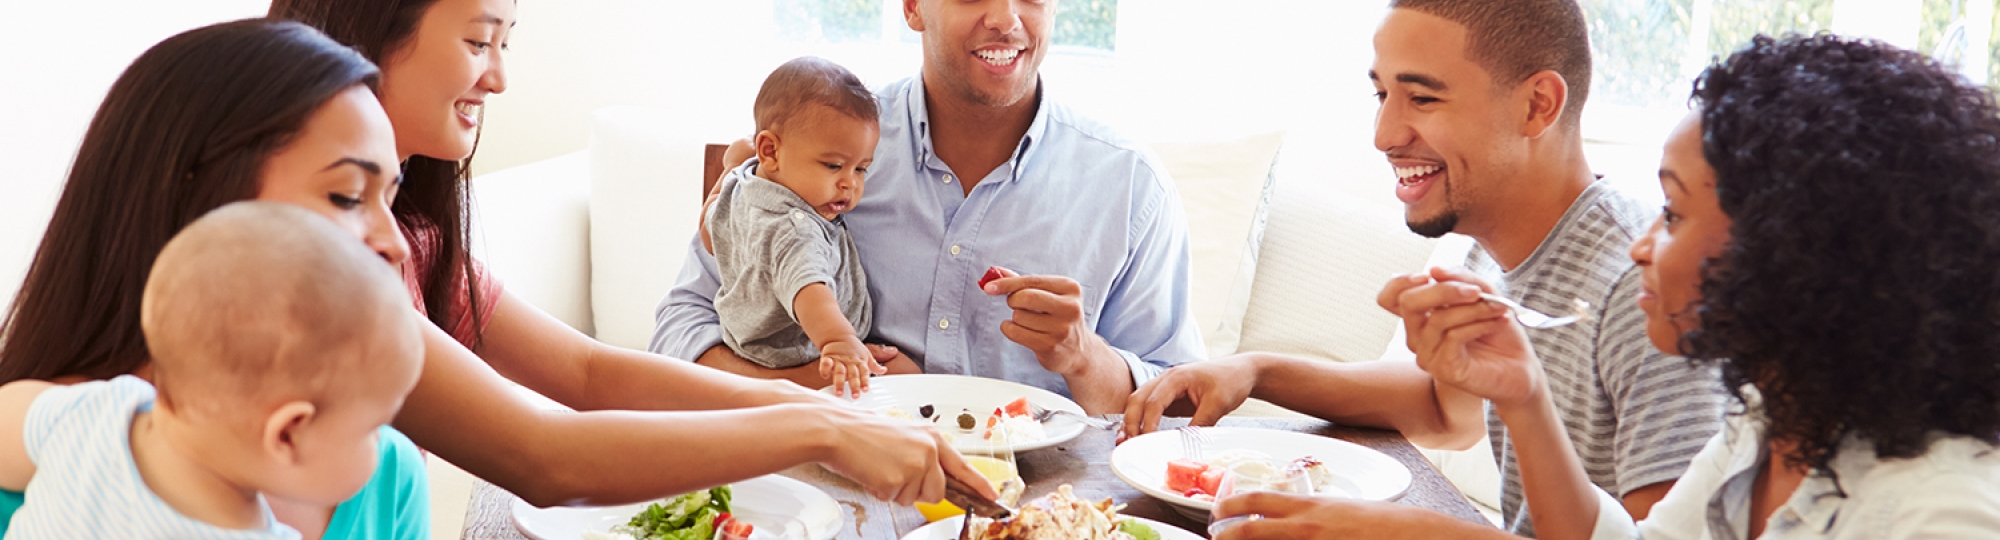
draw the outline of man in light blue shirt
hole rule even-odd
[[[1190,310],[1190,257],[1186,221],[1178,196],[1160,163],[1136,144],[1046,98],[1037,72],[1053,28],[1050,4],[998,1],[969,3],[921,0],[904,4],[911,28],[922,33],[925,58],[922,76],[889,85],[876,93],[881,105],[881,136],[863,200],[845,217],[867,272],[876,311],[876,330],[870,340],[892,345],[876,353],[893,372],[949,373],[1006,379],[1069,395],[1092,414],[1119,412],[1133,388],[1172,365],[1199,359],[1203,347]],[[714,259],[695,238],[677,285],[659,305],[652,351],[747,375],[789,379],[817,388],[826,383],[812,367],[770,371],[744,361],[723,346],[712,301],[718,286]],[[977,282],[990,265],[1018,272],[981,290]]]

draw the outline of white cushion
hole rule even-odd
[[[590,284],[589,240],[590,235],[588,202],[590,195],[589,154],[586,150],[486,174],[471,180],[471,228],[473,232],[472,251],[511,293],[586,334],[594,333]]]
[[[1391,274],[1422,269],[1434,242],[1409,232],[1399,208],[1355,197],[1328,179],[1315,177],[1339,172],[1322,172],[1314,174],[1279,174],[1244,325],[1241,350],[1272,352],[1343,361],[1377,360],[1397,328],[1397,319],[1377,307],[1374,297]],[[1308,158],[1310,154],[1288,150],[1286,160]]]
[[[611,107],[594,111],[590,158],[590,245],[591,293],[597,339],[611,345],[644,350],[654,331],[654,308],[674,284],[699,218],[706,144],[727,142],[741,136],[731,130],[742,126],[698,119],[714,117],[664,109],[633,107]]]
[[[1242,320],[1248,303],[1250,281],[1255,277],[1258,236],[1262,233],[1264,200],[1268,193],[1270,173],[1283,139],[1282,134],[1273,133],[1220,142],[1156,142],[1150,145],[1174,181],[1187,217],[1192,255],[1193,313],[1211,357],[1234,353],[1240,340]]]

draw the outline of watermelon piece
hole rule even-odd
[[[1197,487],[1201,488],[1206,493],[1218,495],[1222,493],[1220,490],[1225,478],[1229,476],[1229,471],[1223,467],[1209,466],[1197,477]]]
[[[987,270],[977,282],[977,286],[983,290],[990,282],[999,279],[1006,277],[1001,268],[997,266],[990,266]]]
[[[1028,401],[1025,397],[1021,397],[1003,406],[1001,410],[1006,416],[1013,416],[1026,417],[1030,416],[1031,407]]]
[[[1201,462],[1186,458],[1178,458],[1167,462],[1166,481],[1166,487],[1169,492],[1183,493],[1198,486],[1200,477],[1210,466]]]

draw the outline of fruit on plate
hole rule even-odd
[[[1187,458],[1178,458],[1167,462],[1166,481],[1166,489],[1170,491],[1192,499],[1210,502],[1233,493],[1234,489],[1233,476],[1227,468]]]
[[[978,281],[977,286],[982,289],[992,281],[1006,277],[1002,268],[998,266],[990,266]]]

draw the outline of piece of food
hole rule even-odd
[[[1181,493],[1198,486],[1200,476],[1211,466],[1202,462],[1187,458],[1178,458],[1168,462],[1166,472],[1166,490]]]
[[[919,414],[922,418],[927,419],[935,418],[935,410],[934,405],[926,404],[919,407]]]
[[[1007,404],[1001,408],[1001,412],[1008,416],[1019,416],[1024,417],[1031,416],[1031,406],[1026,397],[1021,397]]]
[[[1070,485],[1063,485],[1055,492],[1023,504],[1012,517],[997,520],[968,515],[960,540],[1137,540],[1134,534],[1123,531],[1124,525],[1117,512],[1122,506],[1113,504],[1109,498],[1095,502],[1085,501],[1075,496]]]
[[[721,533],[724,538],[741,538],[746,539],[750,537],[754,530],[754,526],[750,523],[740,520],[735,520],[722,524],[721,529]]]
[[[969,432],[977,428],[978,420],[967,412],[962,412],[956,418],[958,426],[961,431]]]
[[[732,493],[729,486],[721,486],[708,490],[694,492],[651,504],[632,518],[627,524],[612,528],[612,533],[628,535],[632,540],[709,540],[714,536],[716,525],[729,516]]]
[[[978,281],[977,285],[980,289],[984,289],[986,285],[995,280],[1004,278],[1005,276],[1001,268],[997,266],[990,266]]]
[[[1161,534],[1152,528],[1134,519],[1123,519],[1119,521],[1118,529],[1132,538],[1132,540],[1162,540]]]
[[[1237,449],[1221,452],[1204,463],[1182,457],[1168,462],[1166,473],[1166,490],[1197,500],[1209,501],[1241,491],[1262,490],[1308,494],[1316,493],[1334,480],[1333,473],[1317,459],[1310,456],[1301,457],[1280,468],[1268,454],[1250,450]],[[1297,481],[1303,476],[1310,485]]]

